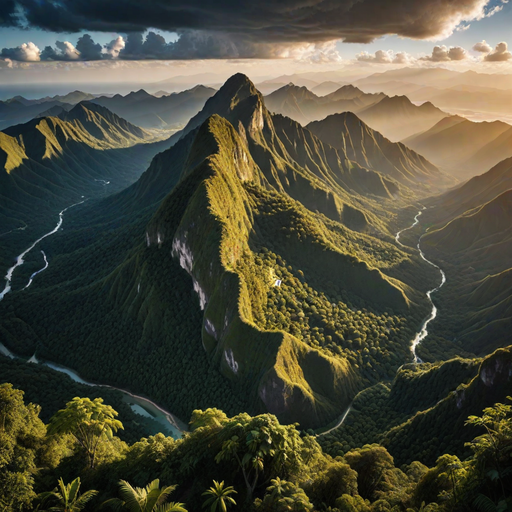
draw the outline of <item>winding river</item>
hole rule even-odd
[[[35,364],[40,364],[66,374],[76,382],[85,385],[102,387],[116,390],[122,393],[125,401],[129,404],[133,411],[145,417],[157,421],[167,432],[175,438],[181,437],[182,432],[186,430],[186,425],[168,411],[148,399],[113,386],[90,382],[82,379],[76,371],[61,365],[47,361],[39,361],[34,354],[28,361]],[[415,364],[422,362],[416,353],[416,348],[428,334],[427,328],[429,323],[437,317],[437,309],[431,297],[436,292],[446,283],[446,275],[440,267],[426,258],[420,247],[422,234],[417,243],[417,248],[422,259],[430,265],[439,270],[441,277],[441,284],[425,293],[432,307],[430,314],[423,323],[420,330],[411,343],[411,349]],[[59,213],[59,220],[55,228],[38,239],[27,249],[18,256],[15,265],[9,268],[5,277],[6,283],[4,290],[0,294],[0,300],[11,291],[11,282],[14,271],[24,263],[23,257],[29,252],[41,241],[59,230],[63,222],[63,215],[67,210],[84,202],[85,200],[67,207]],[[405,248],[409,247],[400,242],[400,235],[418,225],[422,211],[420,210],[410,226],[398,232],[395,237],[396,243]],[[335,426],[320,435],[325,435],[340,427],[343,423],[351,410],[350,405]],[[45,270],[48,266],[48,261],[45,254],[42,250],[45,266],[37,272],[33,273],[24,289],[28,288],[37,274]],[[0,342],[0,353],[12,358],[18,357]]]
[[[169,412],[150,400],[146,398],[116,387],[104,384],[94,383],[85,380],[74,370],[50,361],[39,361],[35,354],[27,361],[36,364],[40,364],[66,374],[74,381],[84,385],[102,387],[117,390],[123,394],[123,399],[132,409],[136,413],[143,417],[157,422],[165,433],[175,438],[181,437],[183,431],[187,430],[186,424]],[[67,207],[59,213],[59,219],[55,228],[38,239],[27,249],[16,258],[16,262],[13,267],[9,268],[5,276],[6,285],[4,289],[0,294],[0,302],[11,290],[11,283],[13,274],[17,267],[21,266],[24,262],[24,256],[28,253],[40,242],[45,238],[54,234],[59,230],[63,222],[63,215],[67,210],[84,202],[84,200]],[[10,358],[25,359],[12,352],[4,345],[0,342],[0,353]],[[41,251],[44,257],[45,265],[42,269],[32,274],[28,283],[23,289],[28,288],[31,284],[36,275],[45,270],[48,266],[48,261],[44,252]]]
[[[8,269],[5,278],[6,283],[4,289],[0,294],[0,302],[5,296],[5,295],[11,291],[11,283],[13,274],[17,267],[23,265],[25,255],[27,254],[37,245],[44,239],[56,233],[60,228],[63,222],[63,216],[66,211],[71,208],[85,202],[85,199],[77,203],[71,205],[62,210],[59,214],[59,219],[55,228],[51,231],[45,234],[38,239],[28,248],[17,257],[15,265]],[[46,269],[48,265],[45,265],[45,267],[32,275],[28,286],[30,285],[32,280],[35,275],[41,271]],[[45,260],[46,262],[46,255]]]
[[[436,318],[437,314],[437,308],[432,299],[432,295],[440,289],[446,282],[446,276],[444,271],[439,266],[427,259],[422,251],[420,246],[423,235],[421,235],[417,244],[417,248],[422,259],[440,272],[441,278],[440,284],[426,293],[426,295],[432,307],[430,314],[423,323],[420,330],[412,341],[411,344],[411,349],[413,357],[415,363],[421,363],[422,361],[417,355],[416,350],[418,345],[427,337],[428,333],[427,327],[430,322]],[[401,243],[399,239],[402,233],[411,229],[418,225],[422,212],[421,209],[415,217],[412,225],[398,232],[395,237],[396,242],[402,247],[407,248],[407,246]]]
[[[437,314],[437,309],[431,297],[435,293],[445,284],[446,280],[445,272],[437,265],[426,258],[420,247],[422,235],[421,235],[417,244],[417,248],[422,259],[430,265],[439,270],[441,277],[441,281],[439,285],[431,290],[427,291],[426,295],[432,307],[430,314],[423,323],[420,330],[412,341],[411,344],[411,350],[413,357],[414,363],[419,363],[423,362],[418,356],[416,352],[417,346],[427,337],[428,333],[427,327],[430,322],[436,318]],[[339,428],[345,421],[352,408],[352,404],[350,404],[338,421],[335,426],[317,435],[317,437],[326,435]],[[405,248],[410,248],[400,242],[400,235],[406,231],[412,229],[419,224],[419,217],[423,214],[421,209],[414,218],[413,223],[408,227],[400,231],[395,235],[395,239],[398,244]],[[423,211],[427,208],[423,207]]]

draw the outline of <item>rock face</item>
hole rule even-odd
[[[241,380],[252,385],[254,394],[261,400],[261,410],[271,411],[284,421],[300,421],[304,426],[315,427],[331,421],[348,402],[357,389],[358,378],[348,363],[329,358],[311,349],[290,335],[278,332],[264,333],[255,325],[253,317],[253,300],[249,295],[247,277],[240,263],[242,257],[250,253],[249,240],[253,222],[249,195],[242,185],[249,176],[253,180],[262,175],[246,148],[244,141],[227,121],[217,116],[212,116],[200,127],[191,150],[196,167],[185,170],[187,180],[196,180],[197,186],[191,191],[185,211],[170,224],[167,220],[167,212],[174,209],[172,205],[177,195],[181,195],[179,188],[164,201],[148,228],[149,247],[158,247],[178,260],[181,267],[192,277],[193,289],[197,293],[201,309],[204,310],[203,345],[210,359],[216,363],[227,378]],[[260,126],[262,117],[258,113],[251,118],[249,127]],[[202,161],[198,158],[199,152],[206,149],[213,152]],[[271,283],[260,283],[264,287]]]
[[[512,360],[509,351],[503,350],[495,352],[494,356],[486,360],[482,365],[480,372],[480,379],[487,388],[497,388],[501,386],[505,386],[510,387],[510,383],[512,382]]]

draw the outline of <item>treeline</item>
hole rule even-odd
[[[245,413],[230,418],[218,409],[197,410],[192,414],[189,432],[180,441],[158,434],[128,445],[117,436],[123,427],[115,410],[100,399],[73,398],[45,424],[39,417],[40,406],[24,403],[23,392],[3,383],[0,387],[0,506],[5,512],[39,510],[79,510],[116,509],[177,512],[198,511],[205,505],[212,510],[354,512],[468,512],[484,510],[508,510],[512,503],[512,405],[501,404],[485,409],[482,415],[470,417],[467,422],[478,434],[469,445],[470,455],[464,461],[454,455],[442,454],[430,468],[418,461],[398,467],[393,458],[383,446],[370,444],[349,451],[342,456],[332,457],[324,452],[315,438],[297,429],[295,425],[281,426],[274,416],[268,414],[252,417]]]

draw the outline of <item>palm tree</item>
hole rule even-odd
[[[90,490],[79,496],[79,490],[81,483],[80,478],[78,477],[70,483],[65,485],[61,477],[59,480],[58,485],[53,491],[45,492],[38,495],[42,499],[42,503],[51,498],[57,500],[57,504],[46,510],[50,511],[61,512],[80,512],[85,506],[98,492],[94,490]]]
[[[228,506],[236,505],[236,501],[229,495],[238,492],[231,486],[224,487],[224,481],[220,482],[220,483],[214,480],[212,484],[215,484],[202,494],[204,496],[210,496],[205,501],[203,505],[203,509],[211,505],[211,512],[216,512],[218,507],[223,512],[227,511]]]
[[[183,503],[177,503],[173,502],[165,503],[170,494],[175,490],[176,486],[170,486],[160,489],[160,484],[159,479],[155,479],[144,488],[133,487],[127,482],[123,480],[119,481],[121,499],[117,498],[113,498],[104,502],[102,506],[110,506],[116,510],[126,510],[130,512],[187,512]]]

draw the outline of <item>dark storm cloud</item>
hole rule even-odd
[[[100,60],[102,57],[102,46],[94,42],[89,34],[85,34],[77,40],[76,49],[79,52],[81,60]]]
[[[8,27],[9,26],[17,26],[19,22],[18,18],[16,15],[16,6],[14,0],[0,0],[0,26]]]
[[[196,0],[181,1],[169,0],[44,0],[2,0],[2,19],[4,24],[12,24],[15,17],[15,5],[22,9],[26,20],[31,26],[57,32],[73,32],[82,30],[127,32],[142,32],[150,27],[182,33],[184,37],[196,31],[208,31],[211,38],[220,33],[220,39],[214,39],[213,51],[224,52],[214,45],[226,46],[228,39],[241,51],[251,53],[251,46],[243,47],[247,44],[276,43],[314,42],[342,39],[348,42],[369,42],[382,35],[392,34],[419,39],[426,39],[447,36],[464,20],[478,19],[486,14],[485,9],[490,0],[259,0],[218,0],[214,1]],[[166,51],[156,39],[150,42],[153,52]]]

